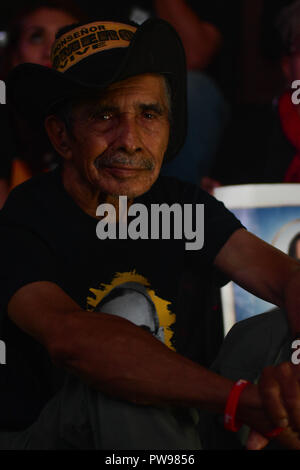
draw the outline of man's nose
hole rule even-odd
[[[50,60],[51,56],[51,52],[52,46],[54,42],[55,38],[55,36],[53,37],[49,35],[45,38],[43,50],[43,55],[44,59]]]
[[[43,61],[50,64],[51,60],[51,48],[50,51],[48,46],[45,46],[43,52]]]
[[[118,134],[117,139],[118,143],[118,147],[123,150],[130,154],[133,154],[143,149],[141,131],[137,122],[136,123],[136,118],[134,114],[128,113],[124,113],[120,116],[120,120],[118,128]]]

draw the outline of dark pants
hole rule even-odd
[[[12,433],[4,432],[0,433],[0,450],[47,449],[49,450],[74,449],[134,450],[196,450],[201,448],[197,427],[198,416],[196,410],[184,408],[159,408],[147,406],[138,406],[128,402],[115,400],[89,387],[73,377],[69,377],[61,391],[48,403],[41,413],[37,421],[25,431]]]

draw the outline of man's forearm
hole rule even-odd
[[[163,344],[147,332],[128,321],[116,316],[99,313],[79,312],[72,313],[61,332],[61,341],[58,341],[56,349],[52,351],[52,356],[55,362],[70,370],[89,385],[111,396],[138,404],[160,406],[182,406],[197,407],[223,414],[233,381],[213,373],[190,360],[170,350]],[[251,425],[251,421],[257,426],[258,421],[266,430],[271,426],[261,409],[258,393],[254,384],[242,394],[239,410],[239,418]],[[67,343],[62,339],[66,336],[73,339]]]
[[[58,286],[49,282],[35,282],[20,288],[12,297],[8,306],[9,317],[17,326],[41,343],[48,351],[54,362],[58,363],[63,367],[71,370],[84,381],[101,391],[106,392],[119,398],[138,403],[162,404],[189,406],[199,406],[219,412],[223,412],[232,382],[208,371],[199,365],[172,351],[146,331],[120,316],[95,312],[88,312],[81,308]]]
[[[172,351],[146,331],[130,322],[120,317],[103,313],[75,312],[69,316],[66,325],[70,341],[61,343],[55,350],[53,357],[65,367],[70,368],[87,382],[101,390],[133,402],[144,404],[178,404],[190,406],[197,406],[202,400],[207,404],[215,404],[216,411],[222,411],[225,400],[232,385],[231,381],[220,377],[208,371],[195,363]],[[212,383],[212,387],[207,387],[207,380],[208,376]],[[206,387],[200,387],[203,381]]]
[[[217,267],[236,283],[258,297],[263,299],[286,310],[290,327],[294,334],[300,330],[300,263],[257,237],[244,229],[240,229],[233,233],[216,257],[215,263]]]

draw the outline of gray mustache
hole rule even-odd
[[[131,156],[124,154],[115,154],[113,155],[102,155],[97,158],[95,162],[96,167],[99,169],[102,167],[112,167],[118,164],[125,165],[129,167],[138,168],[136,169],[153,170],[154,168],[154,164],[151,158],[145,157],[134,158]]]

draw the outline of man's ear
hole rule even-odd
[[[48,135],[50,141],[55,149],[63,158],[68,159],[72,158],[72,152],[70,144],[70,137],[67,132],[66,127],[63,121],[54,115],[46,116],[45,123],[45,128]]]

